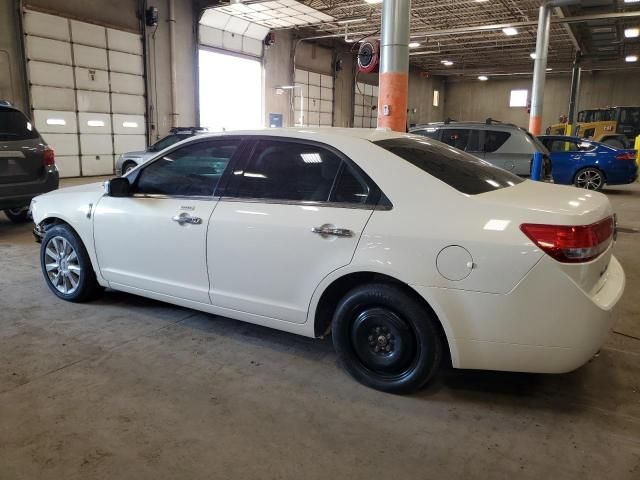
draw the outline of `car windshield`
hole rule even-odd
[[[0,140],[8,141],[34,139],[40,138],[32,123],[19,111],[12,109],[6,109],[2,108],[0,111]]]
[[[494,166],[469,154],[423,138],[407,137],[400,137],[391,139],[374,142],[378,146],[394,154],[463,193],[471,195],[484,193],[512,186],[521,183],[523,179],[507,171]]]
[[[190,137],[192,135],[181,134],[183,135],[177,135],[173,134],[161,139],[150,147],[149,150],[155,152],[161,151],[170,146],[180,141]]]

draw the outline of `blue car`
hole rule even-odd
[[[543,144],[550,152],[552,163],[552,175],[555,183],[570,185],[591,190],[601,190],[605,184],[610,185],[630,184],[638,178],[638,167],[636,163],[637,152],[634,150],[618,149],[605,144],[568,136],[544,135],[538,137]]]

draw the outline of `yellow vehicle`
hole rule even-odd
[[[566,118],[561,118],[562,122],[551,126],[547,128],[547,134],[556,135],[565,135],[570,134],[610,145],[617,148],[626,148],[632,146],[636,136],[640,135],[640,106],[632,106],[628,107],[617,107],[583,110],[578,113],[577,120],[578,126],[576,132],[569,133]]]

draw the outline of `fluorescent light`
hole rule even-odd
[[[518,30],[516,28],[512,27],[505,27],[507,28],[503,28],[502,30],[505,35],[510,36],[516,35],[518,34]]]
[[[552,71],[552,68],[551,67],[547,67],[546,70],[547,71]]]
[[[454,62],[447,60],[445,60],[441,62],[443,65],[447,66],[451,66],[455,63]]]
[[[533,52],[529,54],[530,58],[535,60],[537,56],[535,52]]]
[[[122,126],[125,128],[136,128],[138,127],[138,123],[136,122],[126,121],[122,123]]]
[[[365,0],[366,3],[371,4],[377,4],[382,3],[383,0]]]
[[[484,75],[477,76],[478,80],[483,81],[487,81],[488,79],[488,77]]]
[[[104,121],[98,120],[88,120],[87,123],[88,126],[93,127],[104,127],[105,125]]]
[[[476,3],[484,3],[488,1],[489,0],[475,0]]]
[[[636,3],[640,2],[640,0],[624,0],[624,3]]]
[[[419,42],[411,42],[408,44],[409,48],[416,48],[420,46],[422,44]]]
[[[367,20],[367,18],[365,17],[347,17],[340,19],[336,20],[336,23],[340,24],[357,23],[362,22]]]
[[[628,28],[624,30],[624,34],[626,38],[635,38],[639,36],[640,36],[640,29],[638,28]]]
[[[638,58],[638,56],[636,55],[629,55],[625,57],[625,61],[629,63],[637,62]]]
[[[46,120],[46,124],[49,125],[59,125],[63,126],[66,125],[66,121],[64,119],[58,118],[49,118]]]
[[[312,163],[322,163],[322,161],[321,157],[319,153],[302,153],[300,155],[305,163],[311,164]]]

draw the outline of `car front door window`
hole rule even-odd
[[[240,144],[240,139],[207,141],[191,144],[170,152],[142,169],[134,185],[134,193],[141,195],[157,195],[203,197],[212,196],[218,183],[228,164]]]

